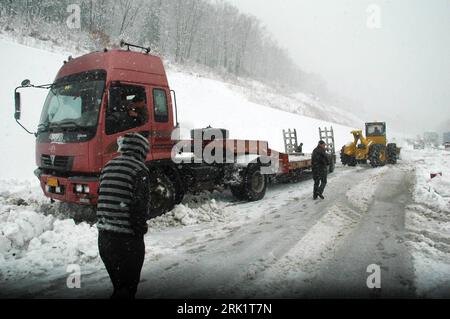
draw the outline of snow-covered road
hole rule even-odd
[[[444,169],[450,159],[449,153],[436,150],[434,154],[405,151],[404,160],[397,165],[374,169],[367,166],[354,168],[340,167],[330,176],[325,201],[313,201],[311,197],[312,180],[307,179],[299,183],[272,185],[264,199],[254,203],[236,203],[228,192],[189,198],[169,214],[152,221],[146,239],[146,257],[138,293],[140,298],[252,297],[450,297],[450,239],[449,235],[450,217],[448,213],[449,197],[438,188],[447,180],[426,180],[418,157],[427,158],[427,169]],[[24,245],[21,258],[6,258],[0,272],[0,297],[22,297],[67,298],[108,297],[111,291],[111,284],[96,250],[96,229],[86,224],[74,225],[68,219],[54,222],[55,226]],[[82,273],[81,289],[67,289],[68,263],[80,263]],[[381,289],[369,289],[366,283],[368,276],[367,267],[373,264],[381,267]],[[426,206],[423,200],[432,192],[440,194],[435,207],[430,201]],[[10,202],[16,197],[9,195],[10,211],[26,210]],[[59,259],[53,255],[62,251],[66,254]],[[78,238],[76,243],[68,242],[73,238]],[[64,244],[63,235],[69,238]],[[429,190],[421,194],[425,186]],[[39,253],[48,255],[38,257]]]

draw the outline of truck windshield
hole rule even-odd
[[[39,126],[39,131],[44,131],[48,129],[57,128],[65,129],[72,128],[88,128],[97,126],[98,117],[105,86],[106,73],[103,71],[91,71],[69,76],[58,80],[51,87],[43,108]]]

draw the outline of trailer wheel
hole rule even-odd
[[[251,164],[241,173],[242,179],[240,184],[234,186],[230,186],[231,192],[237,199],[242,200],[254,201],[261,200],[265,195],[267,187],[267,180],[266,176],[261,173],[261,166],[257,164]]]
[[[394,143],[388,143],[387,146],[386,153],[387,151],[387,163],[390,164],[396,164],[397,162],[397,145]]]
[[[154,170],[150,169],[150,179],[149,183],[150,193],[150,201],[149,218],[157,217],[173,209],[176,204],[176,193],[174,185],[171,179],[163,172],[159,170]]]
[[[335,169],[335,161],[334,157],[330,155],[329,158],[330,164],[328,168],[329,169],[329,173],[333,173]]]
[[[383,166],[386,164],[386,148],[385,146],[380,144],[376,144],[371,147],[370,156],[369,160],[372,167],[376,167]]]

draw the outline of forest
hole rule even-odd
[[[0,31],[14,32],[64,46],[65,42],[77,43],[81,50],[99,50],[117,45],[121,39],[151,47],[152,53],[179,64],[192,64],[205,66],[217,73],[254,79],[273,86],[294,92],[298,90],[320,96],[324,101],[333,96],[328,91],[324,80],[317,75],[304,72],[292,59],[286,49],[280,46],[262,23],[255,17],[241,12],[234,6],[223,0],[57,0],[0,0]],[[77,15],[80,19],[78,23],[74,20]]]

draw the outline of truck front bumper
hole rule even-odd
[[[41,186],[45,196],[55,200],[71,203],[85,205],[97,205],[99,181],[97,177],[85,177],[81,176],[67,177],[59,177],[43,174],[37,169],[34,174],[39,178]]]

